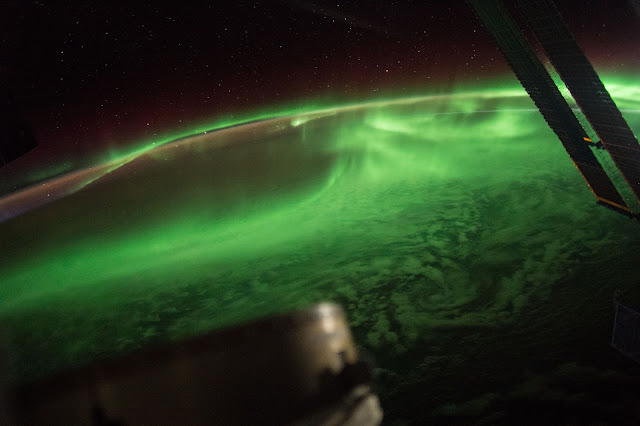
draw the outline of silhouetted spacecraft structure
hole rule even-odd
[[[640,145],[593,68],[567,27],[554,3],[550,0],[518,0],[509,3],[510,10],[499,0],[468,0],[518,79],[542,114],[545,120],[557,136],[596,197],[599,203],[629,216],[640,218]],[[514,17],[514,13],[520,15],[542,47],[549,61],[569,91],[599,140],[592,140],[558,87],[552,76],[525,35],[524,29]]]
[[[17,107],[12,97],[5,91],[0,91],[0,168],[27,153],[37,146],[36,140],[33,135],[29,127],[19,114]]]

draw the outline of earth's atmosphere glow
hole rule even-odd
[[[260,115],[260,121],[224,129],[233,122],[198,128],[198,135],[172,143],[162,140],[144,144],[131,152],[110,156],[103,169],[60,192],[60,198],[0,222],[0,318],[12,349],[11,376],[14,383],[151,344],[191,336],[216,327],[325,300],[339,301],[346,308],[358,343],[375,357],[383,404],[390,418],[410,417],[421,406],[422,416],[475,415],[520,391],[536,393],[529,374],[552,375],[577,363],[593,369],[615,369],[608,338],[612,290],[637,285],[630,269],[638,250],[638,223],[596,205],[593,195],[525,92],[513,83],[464,93],[414,98],[322,110],[294,110]],[[640,87],[630,78],[614,77],[603,80],[634,132],[640,134]],[[483,383],[480,395],[459,386],[463,380]],[[46,183],[53,192],[60,179]]]

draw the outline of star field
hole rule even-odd
[[[279,0],[275,1],[246,1],[194,2],[187,5],[174,2],[89,1],[10,3],[3,49],[8,60],[1,73],[50,160],[62,154],[78,158],[100,149],[126,145],[130,140],[161,135],[169,131],[186,128],[218,116],[231,116],[266,106],[299,104],[315,100],[362,101],[381,96],[401,96],[435,89],[448,93],[459,81],[480,81],[487,76],[511,73],[465,2]],[[564,0],[558,4],[578,36],[593,45],[595,55],[619,68],[636,65],[632,54],[640,43],[638,32],[628,31],[638,20],[630,3],[621,2],[615,7],[607,7],[595,2],[585,2],[579,8]]]

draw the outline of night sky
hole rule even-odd
[[[126,146],[132,141],[157,137],[173,131],[185,131],[218,117],[243,116],[260,109],[314,102],[353,102],[380,97],[398,97],[432,91],[448,92],[459,82],[474,80],[480,85],[487,76],[511,73],[500,55],[464,1],[346,1],[294,0],[197,2],[139,1],[78,1],[52,2],[11,0],[4,15],[1,78],[16,100],[22,115],[32,127],[41,147],[3,172],[16,174],[27,163],[33,168],[55,168],[65,162],[79,162],[106,149]],[[640,64],[637,2],[620,0],[613,2],[559,2],[559,7],[592,61],[609,69],[624,71]]]
[[[622,424],[637,412],[639,368],[610,347],[613,290],[629,292],[628,306],[639,307],[637,222],[598,206],[561,145],[464,1],[363,1],[289,0],[194,2],[9,0],[0,16],[0,90],[9,90],[40,146],[0,170],[0,322],[8,331],[12,380],[28,380],[55,371],[322,300],[335,300],[346,308],[357,343],[371,353],[387,419],[456,420],[498,414],[509,424],[524,424],[532,415],[543,424],[563,424],[548,419],[599,420]],[[638,74],[640,70],[640,0],[584,1],[557,0],[559,9],[634,130],[640,129]]]

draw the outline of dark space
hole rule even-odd
[[[597,205],[587,186],[467,2],[293,0],[196,2],[142,1],[78,1],[58,2],[9,0],[2,15],[0,83],[15,117],[30,130],[38,146],[0,169],[0,321],[9,350],[9,382],[16,383],[258,317],[330,300],[343,305],[359,348],[373,364],[373,377],[388,424],[634,424],[640,417],[640,366],[610,347],[614,291],[622,290],[626,304],[639,309],[638,222]],[[559,11],[636,136],[640,130],[640,4],[635,0],[607,2],[556,0]]]

